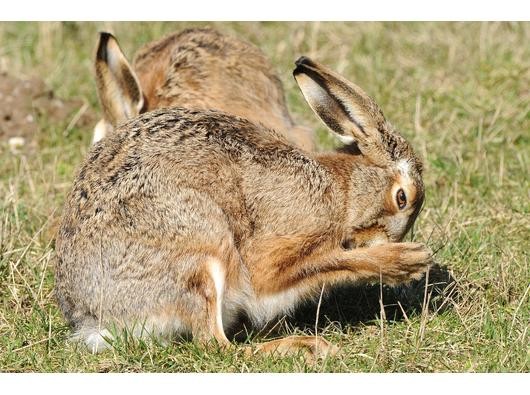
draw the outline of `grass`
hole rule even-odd
[[[287,99],[295,118],[317,129],[321,148],[331,148],[335,144],[303,100],[291,76],[294,60],[303,53],[331,66],[368,91],[379,102],[386,115],[412,143],[425,161],[426,205],[415,226],[414,239],[428,243],[437,252],[436,259],[457,284],[458,297],[438,296],[445,308],[424,308],[435,295],[418,285],[416,308],[404,308],[405,314],[392,314],[369,305],[378,303],[379,287],[358,290],[348,298],[335,298],[327,302],[340,313],[338,319],[321,316],[319,333],[342,348],[338,356],[310,365],[297,358],[246,357],[241,349],[230,352],[201,348],[189,342],[164,345],[121,338],[110,351],[94,356],[66,341],[69,331],[53,298],[53,243],[51,229],[59,214],[75,170],[89,147],[91,128],[69,124],[74,114],[63,120],[51,122],[45,113],[38,117],[37,150],[14,156],[3,140],[0,147],[0,372],[54,371],[271,372],[437,372],[529,372],[530,275],[528,250],[530,235],[530,184],[529,179],[530,117],[530,23],[209,23],[224,32],[241,36],[262,48],[275,66],[285,86]],[[143,43],[174,30],[205,23],[1,23],[0,28],[0,68],[17,77],[40,76],[61,98],[82,98],[94,113],[98,109],[91,63],[97,30],[110,28],[116,33],[125,52],[131,54]],[[395,295],[410,290],[382,290],[383,304],[396,304]],[[288,320],[279,332],[312,333],[312,326],[295,328]],[[348,305],[363,313],[361,320],[341,320]]]

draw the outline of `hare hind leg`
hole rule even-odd
[[[222,347],[227,347],[230,343],[224,332],[222,316],[222,311],[226,280],[226,271],[224,263],[218,258],[200,254],[186,258],[189,263],[197,267],[183,279],[182,289],[178,290],[179,297],[168,304],[162,305],[158,311],[147,318],[146,322],[153,332],[163,335],[170,335],[175,323],[180,322],[179,329],[176,333],[191,333],[193,340],[201,344],[207,345],[213,341]]]
[[[194,319],[191,326],[193,339],[201,343],[207,343],[215,339],[220,346],[227,347],[230,343],[224,332],[222,317],[222,308],[226,279],[224,266],[220,260],[216,258],[210,257],[206,260],[205,267],[205,271],[203,279],[204,284],[196,284],[196,292],[203,297],[204,309],[203,314],[198,315],[198,319]]]
[[[74,342],[82,342],[91,353],[96,354],[101,352],[107,349],[111,346],[109,342],[114,338],[111,333],[107,328],[102,328],[96,323],[92,323],[90,324],[86,324],[77,330],[70,336],[69,341]]]
[[[290,336],[283,338],[274,340],[259,344],[253,349],[250,346],[245,349],[246,355],[253,355],[257,353],[268,355],[278,355],[282,356],[289,355],[300,355],[304,358],[306,362],[314,362],[318,359],[336,355],[339,349],[338,347],[319,336]]]
[[[105,320],[99,320],[95,315],[79,313],[75,324],[76,330],[71,340],[83,342],[91,352],[98,353],[112,346],[114,329],[117,335],[123,330],[137,338],[155,338],[164,342],[174,339],[176,335],[191,334],[197,342],[206,344],[213,340],[225,348],[229,343],[223,330],[222,313],[222,306],[225,288],[225,267],[221,260],[207,255],[197,254],[174,262],[175,270],[181,272],[177,267],[188,266],[188,270],[180,274],[177,280],[171,278],[171,270],[166,271],[162,277],[157,277],[132,288],[121,289],[119,282],[104,289],[110,298],[124,300],[119,298],[126,292],[131,296],[126,302],[120,303],[120,310],[128,309],[124,314],[108,309],[102,312]],[[106,299],[103,305],[107,306],[111,303]],[[170,255],[164,257],[169,259]]]

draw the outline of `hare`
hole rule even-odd
[[[360,88],[320,64],[303,57],[298,60],[293,74],[307,102],[324,123],[347,144],[343,152],[311,153],[299,149],[280,134],[260,124],[216,110],[164,109],[148,112],[119,126],[115,132],[93,147],[81,167],[67,200],[56,244],[56,294],[60,307],[79,339],[95,352],[107,347],[110,327],[126,328],[138,337],[147,334],[164,338],[177,334],[191,334],[197,341],[207,343],[214,338],[222,347],[230,344],[224,332],[234,324],[242,311],[258,326],[292,310],[302,299],[313,296],[323,284],[380,282],[393,285],[420,278],[433,260],[430,248],[418,243],[400,242],[416,219],[424,198],[421,162],[410,146],[385,119],[377,104]],[[290,337],[259,345],[254,352],[330,352],[336,349],[321,337]],[[347,248],[353,239],[355,248]]]
[[[109,33],[100,33],[95,64],[97,89],[104,117],[95,127],[93,142],[99,141],[119,124],[141,113],[167,107],[182,107],[200,109],[216,109],[243,117],[284,134],[289,141],[306,150],[314,150],[314,142],[309,129],[300,125],[295,125],[288,111],[281,82],[264,54],[256,47],[246,42],[210,29],[199,29],[195,28],[172,34],[158,41],[146,45],[137,52],[132,68],[120,48],[116,38]]]

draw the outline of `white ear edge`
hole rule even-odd
[[[351,136],[345,135],[340,135],[336,133],[333,134],[343,143],[347,145],[352,143],[356,140]]]
[[[325,90],[312,79],[305,74],[299,74],[295,77],[302,91],[302,93],[305,97],[307,102],[311,105],[311,102],[314,101],[324,102],[328,101],[328,95]]]
[[[136,107],[139,115],[141,111],[144,106],[144,99],[143,92],[141,88],[140,84],[137,77],[135,76],[138,86],[140,89],[140,97]]]
[[[126,62],[125,56],[122,54],[121,50],[117,44],[117,43],[113,41],[112,44],[115,49],[113,50],[107,50],[106,54],[107,56],[107,64],[114,74],[118,74],[119,73],[120,65],[120,60]]]
[[[92,144],[95,144],[106,136],[108,132],[109,126],[108,122],[107,122],[103,119],[101,119],[96,125],[94,128],[93,138],[92,140]]]

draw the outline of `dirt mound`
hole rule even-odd
[[[14,152],[24,149],[37,148],[40,129],[38,119],[43,116],[50,123],[67,123],[66,132],[74,126],[90,127],[95,124],[96,118],[87,104],[81,99],[64,100],[56,97],[53,91],[47,87],[43,80],[35,77],[27,79],[20,79],[3,72],[0,76],[0,144],[8,144]]]

